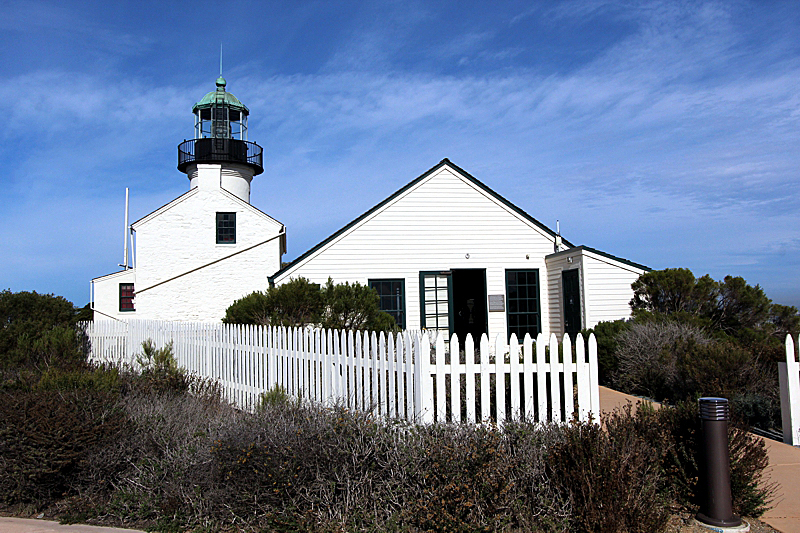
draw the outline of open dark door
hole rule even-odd
[[[572,336],[580,332],[582,326],[581,321],[581,315],[579,275],[578,269],[574,269],[562,271],[563,304],[564,316],[564,331]]]
[[[452,274],[453,300],[453,330],[462,342],[470,332],[476,344],[480,342],[481,335],[487,333],[488,316],[487,309],[486,277],[484,269],[453,269]]]

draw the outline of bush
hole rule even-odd
[[[660,429],[654,422],[653,414],[642,408],[632,415],[629,405],[627,410],[614,412],[604,420],[604,429],[593,423],[575,422],[564,428],[564,441],[554,446],[547,461],[550,476],[572,505],[572,516],[570,531],[591,532],[640,532],[661,531],[665,528],[669,501],[664,492],[667,480],[661,466],[665,453]]]
[[[322,328],[344,330],[397,331],[401,330],[393,317],[379,309],[380,298],[374,289],[356,282],[351,284],[346,282],[342,284],[334,285],[330,277],[322,292],[325,309],[323,315]]]
[[[545,471],[547,449],[560,434],[555,428],[543,428],[524,422],[516,422],[501,429],[495,426],[439,425],[416,428],[421,439],[422,455],[414,466],[416,490],[409,494],[409,503],[403,511],[404,522],[422,531],[494,531],[515,528],[540,531],[565,529],[569,512],[566,500],[559,497]]]
[[[318,326],[329,329],[344,329],[382,331],[400,331],[393,317],[379,309],[379,297],[373,289],[357,282],[353,283],[334,284],[330,277],[324,289],[301,276],[277,287],[270,288],[266,293],[256,292],[236,301],[227,309],[223,322],[228,323],[236,323],[304,327],[308,325]]]
[[[189,390],[192,381],[183,368],[179,368],[173,354],[172,342],[158,349],[150,338],[142,342],[142,354],[136,355],[136,360],[139,367],[139,377],[133,381],[139,386],[159,392],[185,392]]]
[[[617,374],[619,365],[617,353],[618,345],[618,339],[621,333],[628,330],[632,324],[628,321],[624,320],[617,320],[612,322],[600,322],[594,328],[582,331],[584,338],[588,339],[589,335],[593,333],[595,334],[597,345],[598,367],[598,378],[601,385],[610,385],[613,377]]]
[[[150,385],[149,381],[178,371],[167,347],[157,350],[149,342],[142,357],[148,378],[94,367],[82,377],[70,372],[46,373],[35,389],[10,389],[0,395],[0,502],[32,504],[59,510],[67,519],[96,521],[166,531],[204,530],[271,531],[577,531],[630,532],[663,529],[670,504],[697,510],[698,409],[695,402],[658,410],[630,407],[604,417],[601,424],[574,422],[567,426],[546,426],[522,420],[501,425],[437,424],[415,426],[337,407],[321,408],[288,399],[279,387],[266,394],[256,413],[244,413],[221,401],[219,395]],[[768,460],[763,442],[735,426],[730,433],[732,493],[735,511],[752,517],[768,508],[772,489],[762,478]]]
[[[223,319],[223,323],[268,325],[270,322],[270,301],[266,294],[260,291],[256,291],[242,298],[237,300],[227,308],[225,316]]]
[[[16,380],[39,374],[51,366],[73,366],[84,359],[80,350],[75,328],[77,313],[72,304],[62,297],[49,294],[44,295],[33,292],[24,292],[13,293],[5,289],[0,294],[0,320],[3,325],[0,329],[0,375],[5,374],[6,379]]]
[[[630,393],[643,395],[661,401],[695,400],[702,396],[717,396],[729,398],[741,420],[750,425],[768,428],[780,425],[779,401],[776,376],[759,363],[746,348],[727,340],[715,340],[694,326],[670,321],[635,323],[617,336],[619,368],[614,380],[615,387]]]
[[[271,287],[266,293],[258,292],[253,293],[233,303],[227,310],[222,322],[298,327],[303,327],[310,324],[318,324],[321,320],[324,302],[318,285],[312,283],[305,278],[299,277],[277,287]]]
[[[87,466],[86,461],[90,452],[116,439],[125,428],[125,418],[115,406],[115,397],[104,392],[83,388],[70,391],[44,389],[0,393],[0,466],[0,497],[6,503],[33,503],[37,505],[47,505],[67,494],[71,479]]]
[[[688,346],[697,347],[710,342],[707,336],[696,327],[667,321],[631,325],[617,337],[617,348],[618,370],[613,379],[615,386],[624,391],[634,394],[638,394],[659,400],[670,398],[677,400],[685,399],[682,395],[683,384],[678,354],[674,351],[677,346]]]

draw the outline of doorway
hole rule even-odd
[[[562,271],[563,304],[564,314],[564,332],[573,337],[580,332],[582,326],[581,321],[580,289],[579,280],[579,273],[578,269],[574,269]]]
[[[459,340],[463,342],[467,334],[471,333],[476,346],[480,341],[481,335],[488,333],[488,324],[486,278],[485,269],[452,269],[453,302],[453,332],[458,335]]]

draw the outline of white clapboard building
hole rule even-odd
[[[374,287],[380,295],[382,309],[393,314],[402,328],[436,330],[465,337],[466,333],[497,335],[576,332],[601,322],[630,316],[631,284],[648,268],[585,246],[574,246],[447,159],[429,170],[276,273],[270,280],[277,286],[299,276],[321,284],[331,277],[335,282],[354,281]]]
[[[95,319],[221,320],[226,309],[236,298],[301,276],[323,285],[330,276],[336,283],[357,282],[370,285],[380,294],[381,308],[393,315],[403,329],[425,329],[458,334],[462,339],[467,333],[497,335],[575,332],[601,322],[630,316],[631,284],[647,267],[591,248],[573,245],[445,158],[441,162],[283,268],[280,259],[286,248],[284,226],[249,204],[250,180],[262,171],[261,147],[246,140],[248,109],[225,89],[225,79],[218,79],[217,88],[194,106],[196,138],[179,146],[179,168],[189,176],[190,191],[129,226],[136,240],[132,266],[92,281]]]

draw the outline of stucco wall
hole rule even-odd
[[[200,187],[194,189],[163,209],[134,224],[137,245],[136,256],[137,265],[136,300],[138,318],[181,320],[220,320],[225,309],[236,299],[256,290],[267,290],[268,277],[280,268],[280,237],[264,243],[279,234],[281,225],[224,190],[212,187]],[[236,212],[236,244],[216,244],[216,216],[217,212]]]

